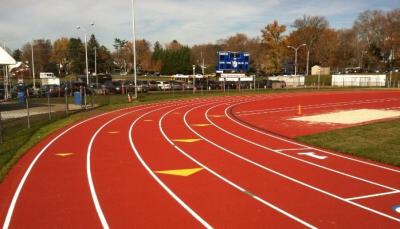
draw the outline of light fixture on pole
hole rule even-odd
[[[136,57],[136,42],[135,25],[135,15],[134,4],[134,0],[132,0],[132,25],[133,39],[132,43],[133,49],[133,56],[134,64],[133,62],[134,76],[134,83],[135,87],[134,88],[135,92],[134,98],[137,99],[137,74]]]
[[[293,49],[295,52],[295,76],[297,76],[297,55],[298,49],[302,47],[302,46],[306,46],[306,44],[302,44],[296,47],[290,46],[286,46],[289,48]]]

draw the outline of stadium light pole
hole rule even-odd
[[[89,86],[89,77],[88,62],[88,58],[87,41],[87,33],[88,29],[86,28],[80,27],[82,26],[77,26],[77,28],[78,30],[83,29],[84,31],[85,50],[85,56],[86,68],[86,72],[87,86]],[[91,23],[90,26],[94,26],[94,23]]]
[[[193,67],[193,94],[195,94],[195,70],[196,66],[195,65],[191,66]]]
[[[33,45],[33,41],[31,41],[31,51],[32,67],[32,72],[33,84],[33,88],[36,89],[35,77],[35,73],[34,58],[34,52]]]
[[[295,52],[295,76],[297,76],[297,53],[299,49],[303,46],[306,46],[305,42],[304,44],[302,44],[296,47],[292,46],[286,46],[289,48],[293,49]]]
[[[134,94],[135,92],[134,98],[137,99],[137,74],[136,57],[136,42],[135,25],[135,13],[134,4],[134,0],[131,1],[132,5],[132,31],[133,39],[132,43],[133,49],[133,56],[134,64],[133,62],[134,74],[134,86],[135,84],[134,90]]]

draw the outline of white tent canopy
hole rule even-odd
[[[16,64],[16,63],[15,59],[11,56],[1,47],[0,48],[0,65],[9,65]]]

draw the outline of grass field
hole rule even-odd
[[[400,120],[396,120],[390,121],[343,129],[312,135],[300,137],[296,139],[301,142],[319,147],[349,154],[396,166],[400,166]]]

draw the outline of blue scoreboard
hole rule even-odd
[[[222,52],[217,52],[218,58],[217,71],[220,72],[247,72],[249,69],[250,56],[249,53],[245,52],[240,52],[220,51]]]

